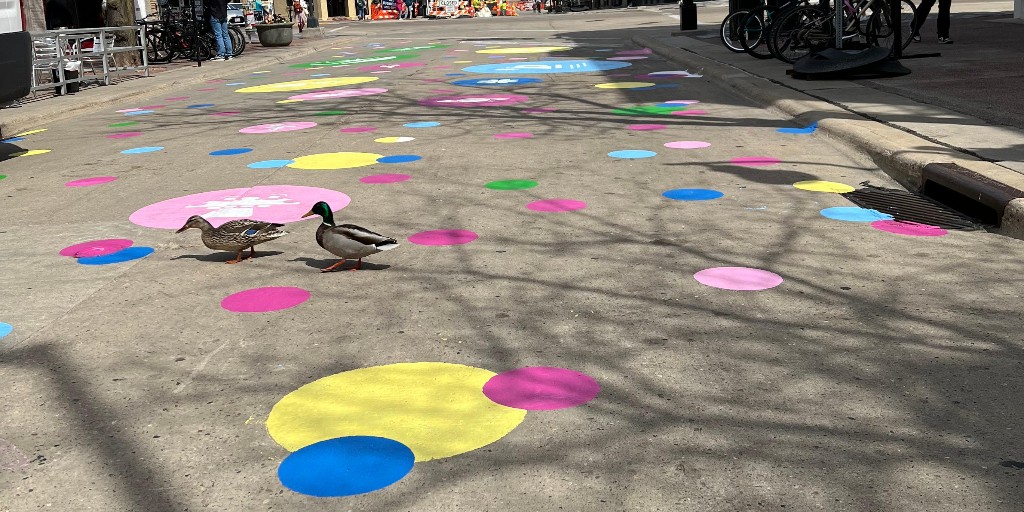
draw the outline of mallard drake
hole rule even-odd
[[[237,252],[237,258],[226,262],[230,264],[237,263],[242,260],[242,253],[247,247],[251,251],[247,259],[253,259],[255,255],[254,246],[286,235],[288,233],[278,229],[285,225],[256,220],[244,219],[229,221],[216,228],[201,216],[196,215],[189,218],[183,227],[175,232],[180,233],[191,228],[196,228],[202,230],[201,239],[205,246],[211,249]]]
[[[396,248],[399,245],[396,240],[352,224],[335,225],[332,211],[326,202],[320,200],[303,217],[318,215],[322,217],[322,222],[316,231],[316,240],[321,247],[342,259],[338,262],[320,271],[329,272],[345,263],[346,259],[357,259],[357,265],[351,270],[358,270],[361,266],[361,259],[367,256]]]

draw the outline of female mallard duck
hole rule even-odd
[[[357,259],[357,265],[351,270],[358,270],[361,266],[361,259],[366,256],[393,249],[399,246],[396,240],[355,225],[349,224],[335,225],[332,211],[326,202],[320,201],[313,205],[312,209],[302,216],[320,215],[323,219],[316,233],[316,240],[321,247],[342,259],[338,262],[320,271],[329,272],[345,263],[345,259]]]
[[[247,247],[251,251],[247,259],[252,259],[255,255],[254,246],[283,236],[288,233],[278,229],[284,225],[282,224],[246,219],[228,221],[220,226],[215,228],[203,217],[196,215],[189,218],[183,227],[175,232],[180,233],[190,228],[196,228],[202,230],[201,239],[205,246],[211,249],[237,252],[237,258],[226,262],[230,264],[237,263],[242,260],[242,253]]]

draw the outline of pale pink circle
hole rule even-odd
[[[378,129],[374,127],[364,126],[355,126],[353,127],[349,127],[340,129],[340,132],[345,133],[356,133],[373,132]]]
[[[108,176],[100,176],[96,177],[93,177],[70,181],[65,183],[65,187],[83,187],[97,185],[115,181],[118,177]]]
[[[629,126],[628,124],[627,129],[637,131],[643,131],[662,130],[667,128],[667,126],[660,124],[634,124]]]
[[[318,125],[314,122],[280,122],[251,126],[239,130],[240,133],[253,134],[262,134],[286,132],[311,128]]]
[[[753,291],[769,289],[777,286],[783,282],[783,278],[772,272],[755,268],[741,267],[715,267],[700,271],[694,274],[694,278],[700,283],[711,287],[736,291]]]
[[[135,224],[147,227],[163,229],[179,229],[191,215],[201,215],[216,227],[230,220],[251,218],[268,222],[287,223],[305,220],[301,217],[318,201],[326,201],[335,212],[348,205],[351,199],[344,193],[322,188],[285,185],[270,185],[212,191],[173,198],[143,207],[130,215],[129,220]]]
[[[526,367],[498,374],[489,379],[483,386],[483,393],[493,402],[509,407],[528,410],[553,410],[578,406],[593,400],[601,391],[600,385],[590,376],[570,369],[551,367]]]
[[[870,224],[873,228],[891,233],[909,236],[933,237],[944,236],[949,233],[943,228],[936,226],[906,221],[886,220],[875,221]]]
[[[403,182],[412,178],[412,176],[405,174],[378,174],[364,177],[359,180],[360,182],[370,184],[383,184]]]
[[[213,113],[210,115],[217,116],[231,116],[240,114],[242,112],[236,111],[226,111],[224,112],[219,112]]]
[[[463,108],[507,106],[523,102],[528,101],[528,97],[522,95],[499,93],[493,94],[478,94],[451,96],[441,96],[423,99],[418,102],[422,105],[436,107],[454,107]]]
[[[730,162],[735,165],[746,167],[762,167],[776,165],[782,161],[776,158],[760,156],[751,156],[749,157],[740,157],[731,159]]]
[[[344,89],[321,91],[296,95],[289,97],[288,100],[299,100],[303,101],[346,98],[382,94],[389,91],[385,88],[361,88],[357,89]]]
[[[526,208],[534,211],[543,212],[566,212],[586,208],[587,204],[582,201],[567,199],[546,199],[532,202],[527,204]]]
[[[221,301],[221,308],[234,312],[251,313],[277,311],[294,307],[307,301],[311,296],[310,292],[304,289],[293,287],[260,287],[246,290],[229,295]]]
[[[79,258],[86,257],[93,257],[111,254],[132,246],[134,241],[127,239],[100,239],[76,244],[66,247],[58,252],[62,256]]]
[[[369,73],[374,74],[380,74],[389,73],[392,71],[388,70],[379,70],[375,71],[372,71]]]
[[[122,133],[118,133],[107,135],[106,138],[111,139],[121,139],[135,137],[142,135],[142,132],[124,132]]]
[[[128,109],[123,109],[115,111],[115,112],[120,113],[126,113],[144,110],[141,108],[126,108]]]
[[[705,110],[701,110],[698,109],[694,110],[680,110],[672,112],[671,115],[684,116],[693,116],[706,115],[709,113]]]
[[[361,71],[368,71],[387,70],[404,68],[419,67],[425,66],[425,63],[421,62],[397,62],[395,63],[364,66],[357,69]]]
[[[467,230],[431,230],[417,233],[408,237],[409,242],[419,245],[436,246],[458,245],[467,244],[478,238],[478,236],[475,232]]]
[[[664,147],[676,149],[697,149],[709,147],[711,144],[707,142],[701,141],[676,141],[672,142],[664,143]]]
[[[493,138],[500,139],[526,139],[533,138],[534,134],[527,132],[508,132],[506,133],[502,133],[494,134]]]

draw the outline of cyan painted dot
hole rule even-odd
[[[227,156],[243,154],[253,151],[253,148],[232,148],[226,149],[213,151],[208,154],[211,156]]]
[[[644,150],[619,150],[610,152],[606,155],[610,157],[624,159],[634,159],[649,158],[657,155],[656,152]]]
[[[254,169],[261,169],[280,168],[290,164],[294,162],[293,160],[265,160],[248,164],[247,167]]]
[[[112,253],[95,257],[91,257],[77,258],[77,263],[85,265],[105,265],[130,261],[142,258],[154,252],[154,248],[141,246],[134,246]]]
[[[377,159],[377,163],[394,164],[405,163],[417,161],[421,159],[422,157],[418,155],[394,155],[390,156],[387,156]]]
[[[689,104],[675,103],[661,103],[654,106],[657,108],[663,108],[683,110],[690,106]]]
[[[447,73],[449,74],[445,74],[445,76],[465,76],[465,73]]]
[[[246,83],[244,82],[234,82],[225,84],[227,86],[234,86],[243,85]]]
[[[13,327],[9,324],[0,321],[0,339],[2,339],[13,331]]]
[[[690,201],[699,201],[716,199],[724,196],[724,193],[716,190],[706,189],[675,189],[666,191],[662,195],[667,198],[675,200]]]
[[[24,140],[26,139],[23,137],[14,137],[12,138],[7,139],[3,140],[0,140],[0,142],[5,143],[11,143]]]
[[[213,104],[205,103],[207,104],[196,104],[187,106],[186,108],[190,109],[207,108],[212,107],[215,105]]]
[[[142,147],[127,149],[120,152],[123,154],[138,154],[154,152],[163,150],[165,147],[156,146],[151,147]]]
[[[776,132],[787,134],[808,134],[812,133],[817,130],[818,123],[814,122],[806,127],[800,128],[778,128]]]
[[[824,217],[837,220],[852,222],[871,222],[883,220],[894,220],[893,216],[871,209],[856,207],[832,207],[823,209],[819,213]]]
[[[328,73],[317,73],[319,74],[315,74],[309,75],[312,77],[321,77],[330,76],[330,74]]]
[[[128,112],[123,115],[127,116],[131,116],[142,115],[150,114],[155,112],[155,110],[141,110],[137,111],[134,111]]]
[[[426,128],[440,126],[441,122],[425,121],[423,122],[413,122],[404,124],[403,126],[409,128]]]
[[[278,470],[278,477],[284,486],[296,492],[317,497],[337,497],[361,494],[377,490],[399,481],[413,468],[415,457],[411,449],[400,442],[385,438],[368,436],[350,436],[321,441],[302,448],[288,455],[281,463]]]

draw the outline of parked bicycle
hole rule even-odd
[[[205,20],[198,18],[190,11],[183,11],[176,16],[171,10],[166,10],[159,20],[146,19],[137,20],[137,24],[146,25],[146,40],[147,56],[150,62],[165,63],[179,57],[189,60],[208,60],[216,54],[216,44],[210,24]],[[232,47],[232,56],[238,56],[244,51],[247,41],[243,30],[236,26],[228,26]]]

